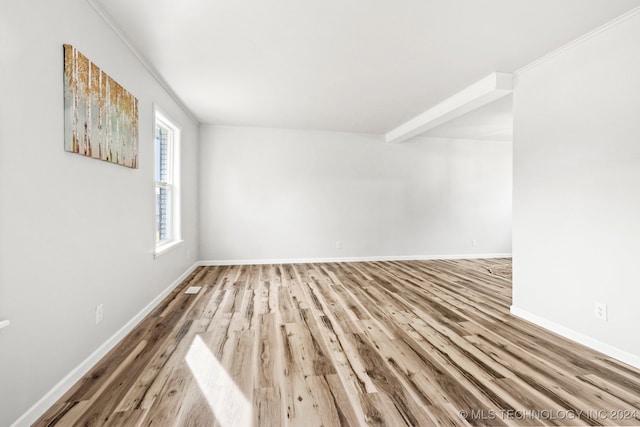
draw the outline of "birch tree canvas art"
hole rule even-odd
[[[65,125],[65,150],[71,152],[137,169],[138,158],[138,100],[70,44],[64,46],[64,103]]]

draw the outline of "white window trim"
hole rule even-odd
[[[154,141],[154,180],[153,184],[154,204],[154,217],[153,221],[154,225],[154,235],[153,239],[155,248],[153,253],[154,259],[176,248],[183,242],[181,233],[182,229],[181,212],[181,161],[180,157],[181,149],[181,128],[172,120],[156,105],[154,105],[153,135]],[[155,237],[157,232],[156,226],[155,210],[156,206],[155,193],[157,185],[156,178],[156,145],[155,141],[156,133],[156,126],[159,121],[164,126],[172,130],[173,134],[172,149],[172,161],[170,166],[172,169],[172,208],[171,216],[172,222],[171,227],[172,239],[161,243],[157,242]]]
[[[156,249],[153,254],[155,259],[162,255],[168,252],[177,247],[183,243],[183,240],[172,240],[170,241],[161,245],[156,246]]]

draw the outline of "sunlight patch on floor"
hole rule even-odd
[[[185,359],[202,392],[219,423],[223,427],[250,427],[252,423],[252,406],[233,380],[200,337],[196,336]]]

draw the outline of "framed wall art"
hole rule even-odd
[[[138,161],[138,100],[86,57],[71,45],[64,45],[64,100],[65,150],[71,152],[137,169]]]

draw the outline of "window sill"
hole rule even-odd
[[[180,245],[183,241],[184,240],[175,240],[157,247],[156,248],[155,252],[153,253],[154,259],[156,259],[160,256],[172,250]]]

